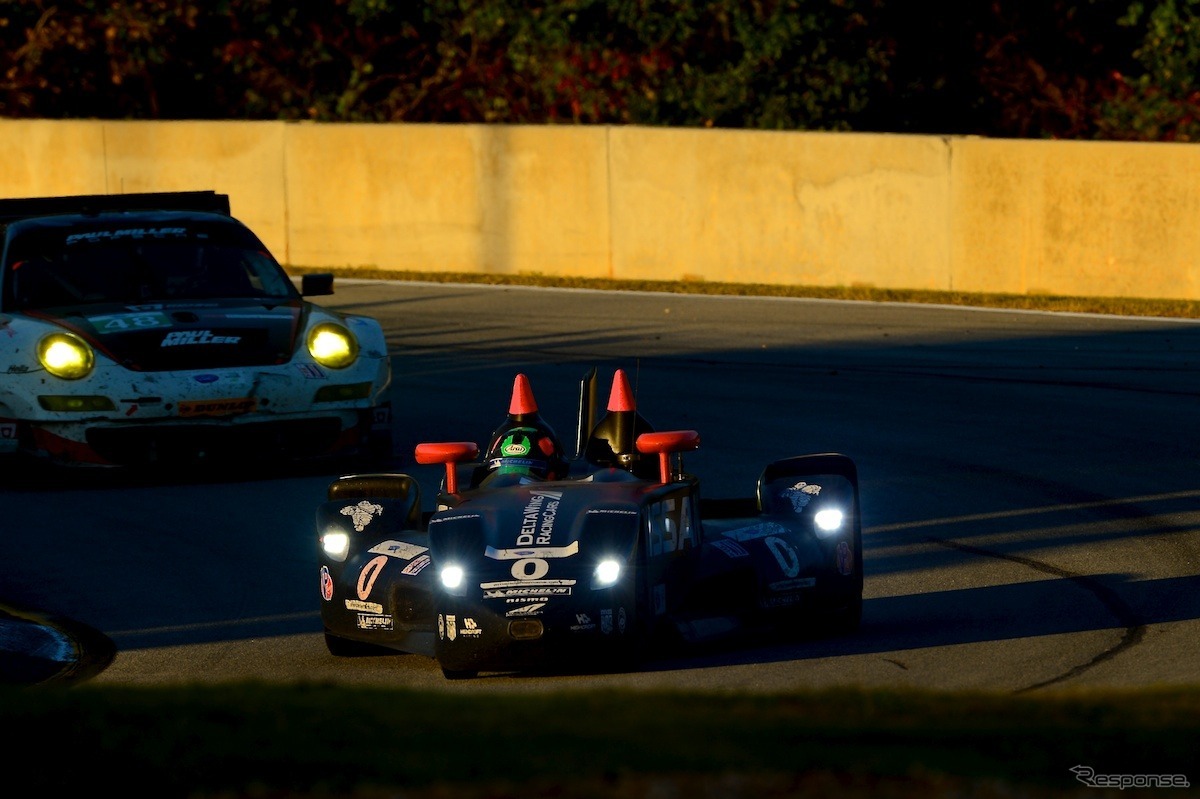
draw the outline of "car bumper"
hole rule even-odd
[[[625,601],[615,592],[599,591],[586,600],[539,615],[510,616],[479,603],[458,600],[442,605],[436,619],[435,657],[446,671],[517,671],[547,668],[590,668],[603,665],[611,659],[622,661],[633,655],[644,642],[639,636],[632,603]]]

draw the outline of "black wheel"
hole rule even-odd
[[[350,640],[336,636],[327,631],[324,636],[327,649],[333,655],[339,657],[358,657],[381,654],[386,651],[378,646]]]
[[[830,617],[826,626],[826,630],[829,634],[836,635],[850,634],[858,630],[861,623],[863,602],[861,592],[845,607],[837,611]]]

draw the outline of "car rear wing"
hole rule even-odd
[[[49,215],[81,213],[86,214],[107,211],[138,211],[179,210],[202,211],[230,215],[229,195],[206,191],[131,193],[127,194],[66,196],[0,199],[0,226],[21,219]]]

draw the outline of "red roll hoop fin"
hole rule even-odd
[[[514,382],[509,411],[510,417],[517,417],[537,413],[538,409],[529,381],[524,374],[517,374]]]
[[[636,409],[635,402],[625,371],[617,368],[614,376],[607,408],[608,412],[621,412],[632,411]]]

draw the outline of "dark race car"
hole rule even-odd
[[[840,454],[803,455],[769,462],[759,475],[756,497],[702,499],[698,479],[684,470],[683,453],[698,448],[701,436],[693,430],[656,431],[637,410],[624,371],[616,370],[605,416],[595,422],[595,372],[582,380],[576,455],[567,461],[551,428],[541,417],[526,377],[517,375],[508,416],[482,454],[473,441],[418,444],[416,462],[446,465],[434,512],[423,512],[417,481],[405,474],[354,474],[333,481],[317,514],[322,622],[329,652],[345,656],[393,650],[434,656],[448,678],[469,677],[481,671],[521,671],[546,668],[630,667],[663,642],[705,642],[762,630],[790,634],[814,630],[845,632],[858,628],[862,606],[863,572],[857,472],[852,459]]]
[[[295,459],[355,452],[386,459],[391,453],[390,363],[380,323],[370,317],[335,313],[307,301],[306,296],[332,294],[332,275],[304,275],[300,291],[255,234],[230,214],[228,197],[208,191],[0,200],[3,249],[0,253],[0,455],[24,454],[71,466],[118,466],[256,459]]]

